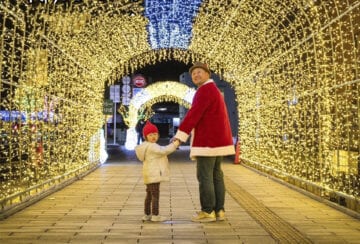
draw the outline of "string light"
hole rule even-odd
[[[195,61],[206,61],[214,72],[230,83],[236,93],[239,118],[239,136],[241,143],[241,158],[244,163],[273,174],[300,186],[309,181],[306,189],[328,198],[335,192],[357,200],[360,194],[359,165],[359,56],[359,40],[360,6],[359,1],[317,1],[313,0],[261,1],[222,1],[208,0],[199,7],[200,1],[189,1],[188,7],[178,1],[164,1],[164,7],[172,10],[155,12],[161,6],[160,2],[152,1],[154,8],[150,8],[142,1],[115,1],[110,4],[99,1],[85,1],[68,5],[56,4],[39,4],[34,6],[23,1],[3,1],[0,7],[2,19],[0,38],[0,67],[2,75],[0,105],[6,110],[27,114],[26,123],[1,121],[0,176],[3,183],[0,187],[0,199],[3,209],[16,202],[15,195],[25,192],[22,196],[28,196],[30,187],[44,186],[44,182],[55,179],[65,180],[73,176],[72,172],[84,172],[96,166],[101,157],[100,152],[101,143],[99,130],[104,123],[102,112],[104,88],[141,67],[172,59],[189,64]],[[154,103],[172,98],[179,103],[185,99],[164,92],[150,96],[141,107],[150,107]],[[129,124],[133,125],[135,111],[139,112],[138,108],[122,110]],[[355,209],[354,205],[348,203],[348,207]],[[172,11],[173,15],[161,15]]]
[[[190,41],[191,35],[192,21],[202,1],[198,0],[172,1],[174,0],[147,0],[145,3],[145,16],[150,20],[147,28],[149,35],[149,40],[152,49],[167,48],[181,48],[186,49]]]
[[[184,107],[189,108],[192,102],[193,97],[195,93],[195,89],[189,87],[181,83],[173,81],[163,81],[154,83],[145,88],[134,96],[131,101],[128,110],[125,110],[123,106],[119,109],[119,113],[121,113],[125,123],[129,128],[127,131],[127,136],[125,144],[126,149],[131,150],[136,146],[137,140],[137,134],[135,128],[140,116],[145,120],[149,120],[153,114],[151,108],[154,104],[162,102],[175,102]]]

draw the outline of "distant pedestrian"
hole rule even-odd
[[[180,142],[176,140],[166,146],[160,146],[157,142],[159,138],[159,132],[157,127],[148,121],[143,128],[143,135],[146,141],[135,147],[136,157],[143,162],[143,179],[146,186],[146,196],[144,204],[144,211],[145,215],[141,218],[145,221],[150,220],[155,222],[166,221],[165,217],[159,215],[160,182],[165,181],[169,181],[170,175],[169,164],[167,156],[168,155],[176,150]]]
[[[231,155],[235,153],[230,124],[227,109],[222,95],[215,83],[210,77],[211,73],[207,65],[203,63],[197,62],[189,70],[193,82],[198,88],[193,99],[192,105],[179,127],[174,137],[182,142],[186,142],[191,132],[192,132],[191,146],[190,151],[190,157],[196,159],[197,163],[197,178],[199,183],[199,187],[201,210],[198,214],[192,217],[192,221],[197,222],[209,222],[225,219],[225,211],[224,207],[225,195],[225,188],[221,163],[224,155]]]
[[[137,145],[138,145],[145,140],[143,136],[143,133],[142,133],[145,123],[146,122],[142,119],[140,119],[137,123],[135,128],[137,133]]]

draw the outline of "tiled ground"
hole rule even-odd
[[[238,202],[230,194],[226,194],[226,221],[202,224],[190,222],[190,218],[199,208],[198,185],[195,174],[195,164],[187,159],[188,151],[180,149],[171,156],[171,182],[161,184],[160,214],[170,219],[162,223],[142,222],[145,191],[141,176],[141,164],[136,161],[132,152],[121,152],[115,157],[110,157],[109,162],[82,179],[0,222],[0,243],[149,243],[153,244],[168,243],[219,243],[223,244],[244,243],[278,243],[280,239],[267,227],[267,223],[261,222],[255,212],[245,205]],[[225,175],[234,183],[245,190],[247,194],[253,196],[270,214],[262,220],[268,222],[281,220],[285,223],[289,224],[312,242],[317,243],[360,243],[360,221],[328,206],[303,195],[262,175],[256,173],[240,165],[235,165],[229,160],[223,164]],[[275,222],[269,225],[276,226]]]

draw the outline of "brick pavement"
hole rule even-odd
[[[339,211],[289,188],[267,177],[240,165],[234,165],[229,158],[223,165],[224,173],[231,184],[242,188],[242,203],[237,198],[233,187],[230,194],[226,194],[226,210],[227,218],[224,222],[204,223],[194,223],[190,221],[191,216],[199,209],[198,185],[195,172],[195,163],[188,160],[186,147],[170,155],[171,165],[171,182],[161,184],[160,214],[170,219],[162,223],[142,222],[145,191],[141,176],[141,163],[137,162],[132,152],[120,151],[120,155],[110,157],[108,162],[82,179],[0,222],[0,243],[163,243],[219,243],[223,244],[230,243],[302,243],[280,236],[291,228],[313,243],[360,243],[360,221]],[[252,196],[260,208],[265,209],[264,214],[256,214],[257,209],[244,203]]]

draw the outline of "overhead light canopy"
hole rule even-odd
[[[192,21],[197,12],[202,0],[184,0],[180,1],[176,0],[147,0],[145,3],[145,16],[149,19],[149,23],[147,27],[149,35],[149,41],[152,49],[169,48],[176,48],[187,49],[188,47],[191,36],[192,25]]]

